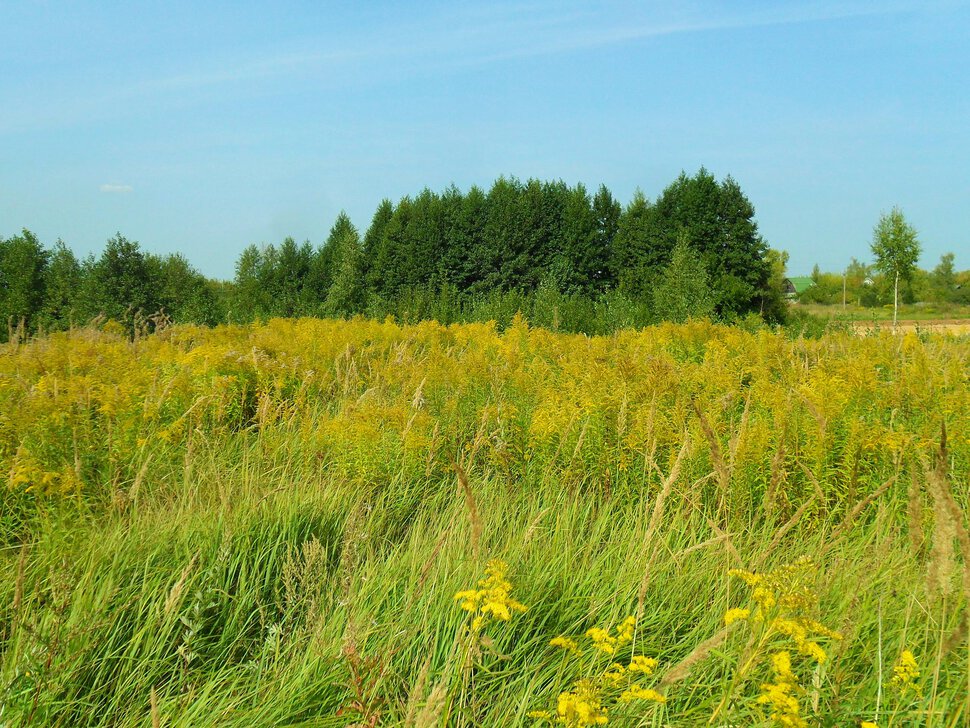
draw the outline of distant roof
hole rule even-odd
[[[803,292],[815,284],[811,276],[797,276],[795,277],[790,277],[785,279],[787,283],[789,283],[796,293],[799,294]]]

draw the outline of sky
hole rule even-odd
[[[81,256],[98,251],[116,231],[155,253],[181,252],[205,275],[231,279],[236,257],[247,244],[277,243],[288,236],[321,244],[341,209],[364,231],[379,201],[451,185],[487,187],[500,175],[607,186],[625,204],[638,188],[654,199],[682,170],[692,174],[702,165],[718,177],[732,175],[755,206],[760,231],[772,247],[788,251],[790,274],[842,270],[852,257],[868,261],[873,227],[881,214],[898,205],[921,236],[924,268],[952,250],[958,268],[970,268],[970,0],[763,0],[659,2],[544,0],[517,2],[189,2],[34,2],[6,0],[0,4],[0,237],[29,228],[48,246],[60,237]]]

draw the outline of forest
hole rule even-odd
[[[172,321],[211,324],[297,316],[393,316],[405,322],[431,317],[446,323],[459,320],[509,319],[517,312],[554,311],[553,328],[583,330],[645,324],[655,320],[714,315],[726,320],[754,312],[773,322],[783,318],[780,255],[769,250],[754,221],[754,207],[731,177],[718,181],[702,167],[694,176],[682,174],[653,201],[640,192],[624,207],[604,185],[592,194],[583,185],[499,177],[487,191],[475,186],[464,192],[453,186],[438,194],[427,189],[398,201],[382,200],[362,236],[346,214],[339,214],[325,242],[318,246],[288,238],[278,244],[247,246],[238,258],[233,282],[207,280],[180,254],[161,256],[149,253],[120,233],[108,240],[100,256],[80,259],[60,240],[48,249],[28,230],[0,242],[0,315],[11,331],[35,332],[62,329],[100,317],[133,324],[160,316]]]
[[[532,323],[554,330],[598,334],[655,323],[705,317],[732,323],[747,317],[770,324],[784,323],[790,312],[784,292],[787,254],[770,248],[758,230],[754,207],[732,176],[719,181],[703,167],[692,176],[682,173],[653,200],[638,191],[624,207],[604,184],[592,193],[583,185],[499,177],[487,191],[474,185],[465,192],[452,185],[439,194],[427,189],[398,201],[382,200],[362,236],[345,212],[338,215],[322,245],[287,238],[278,244],[249,244],[238,257],[233,281],[208,280],[181,254],[155,255],[119,233],[108,240],[100,256],[77,257],[62,240],[47,248],[29,229],[0,243],[0,338],[22,337],[102,320],[115,320],[130,330],[152,330],[160,323],[245,323],[279,317],[392,317],[405,324],[431,319],[446,323],[494,320],[504,327],[520,312]],[[872,308],[892,301],[892,287],[876,268],[855,259],[841,275],[814,270],[811,287],[800,294],[799,302],[820,304],[851,303]],[[929,301],[959,304],[970,302],[970,276],[955,269],[952,252],[931,272],[911,270],[902,281],[902,302]]]

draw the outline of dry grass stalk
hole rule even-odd
[[[436,728],[441,725],[441,718],[447,696],[447,684],[444,675],[435,685],[423,707],[418,713],[413,724],[414,728]]]
[[[338,570],[341,596],[341,600],[345,605],[351,602],[354,584],[354,577],[359,559],[360,546],[366,539],[365,515],[369,512],[369,505],[364,502],[358,502],[348,517],[345,527]]]
[[[943,492],[945,482],[934,468],[926,468],[925,462],[923,463],[928,490],[932,499],[933,523],[930,554],[926,573],[928,593],[945,599],[952,591],[952,578],[956,568],[954,541],[957,536],[957,522]]]
[[[781,542],[784,537],[798,524],[808,510],[810,506],[814,504],[816,498],[812,497],[804,502],[787,522],[777,530],[768,546],[763,552],[757,563],[762,565],[765,560]]]
[[[720,444],[716,435],[710,423],[699,407],[696,402],[692,402],[693,409],[698,418],[702,431],[709,446],[713,466],[717,475],[722,494],[726,493],[730,480],[730,472],[724,458]]]
[[[776,502],[777,494],[787,478],[787,474],[784,467],[786,452],[784,441],[784,436],[779,441],[771,462],[769,483],[764,498],[765,511],[769,516],[773,514],[776,508]]]
[[[678,682],[688,677],[692,668],[707,657],[712,651],[724,643],[731,632],[739,626],[742,622],[736,622],[727,626],[710,638],[698,644],[683,660],[666,672],[660,683],[660,688],[665,688]]]
[[[479,514],[475,498],[466,473],[464,468],[456,461],[452,464],[457,474],[459,483],[464,495],[466,506],[468,512],[471,529],[471,545],[473,554],[476,560],[479,560],[480,550],[480,544],[483,527]]]
[[[645,568],[638,594],[638,616],[642,614],[645,597],[657,551],[651,547],[653,538],[658,528],[663,514],[665,503],[673,488],[674,484],[679,477],[682,464],[690,446],[690,437],[685,434],[684,441],[671,469],[664,481],[655,501],[646,533],[643,541],[645,548],[649,549],[651,555]]]
[[[197,555],[193,555],[189,562],[183,569],[179,578],[170,590],[165,602],[164,609],[164,615],[168,616],[176,609],[181,602],[181,600],[187,580],[196,563]]]
[[[18,561],[13,600],[11,606],[15,622],[16,621],[23,599],[25,569],[27,553],[27,544],[22,544]]]
[[[424,699],[425,692],[431,665],[430,655],[424,662],[420,670],[416,681],[409,691],[407,700],[405,713],[404,726],[415,726],[419,705]]]
[[[150,709],[152,725],[152,728],[161,728],[161,719],[157,696],[155,687],[153,685],[150,690]]]
[[[535,517],[526,530],[523,537],[523,546],[529,543],[537,530],[541,521],[552,507],[546,507]]]
[[[679,562],[685,556],[693,552],[719,543],[727,539],[727,533],[711,538],[682,550],[674,555],[674,559]]]
[[[742,438],[747,429],[750,413],[751,395],[749,393],[745,400],[745,404],[738,429],[733,433],[729,441],[728,447],[729,451],[729,471],[733,473],[735,469],[737,454],[740,444]]]
[[[894,475],[871,494],[857,503],[836,528],[821,551],[820,555],[827,553],[845,534],[849,532],[856,518],[862,511],[879,498],[896,482],[898,475]]]
[[[136,476],[128,495],[128,501],[137,504],[138,496],[143,482],[146,475],[152,459],[152,453],[149,452],[145,458]]]
[[[959,546],[963,561],[961,577],[965,600],[970,604],[970,535],[965,523],[965,515],[954,497],[948,481],[948,459],[945,422],[941,429],[940,446],[933,466],[928,468],[925,458],[921,460],[929,491],[933,499],[934,524],[930,563],[928,564],[927,579],[931,592],[946,597],[952,589],[952,575],[956,568],[956,560],[953,545],[954,539]],[[962,630],[958,627],[950,641]]]
[[[825,497],[824,492],[818,479],[814,473],[799,460],[798,465],[807,476],[812,484],[816,495],[820,502],[824,503]]]
[[[724,543],[726,550],[733,561],[738,567],[742,566],[744,562],[741,558],[739,553],[733,544],[729,533],[723,529],[709,517],[705,517],[706,523]]]

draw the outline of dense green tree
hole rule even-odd
[[[385,299],[394,298],[406,282],[404,276],[406,265],[408,230],[412,209],[412,200],[408,197],[404,197],[399,202],[384,228],[375,253],[368,268],[368,287],[378,296]]]
[[[164,256],[148,255],[147,259],[150,275],[159,305],[166,315],[175,323],[193,323],[212,325],[219,323],[222,319],[215,293],[208,280],[191,266],[185,257],[177,253]]]
[[[499,177],[488,191],[486,202],[486,217],[483,227],[483,244],[481,249],[480,278],[473,283],[469,290],[474,293],[481,293],[512,288],[517,280],[517,271],[520,261],[516,260],[520,250],[525,247],[521,242],[523,231],[520,218],[521,184],[513,178]]]
[[[769,269],[765,256],[767,248],[753,219],[754,209],[731,176],[720,183],[702,167],[692,178],[683,173],[661,194],[655,206],[656,226],[644,265],[649,269],[654,269],[668,259],[673,244],[683,233],[701,255],[711,279],[712,288],[717,294],[716,308],[721,315],[730,316],[758,310],[768,281]]]
[[[326,314],[338,316],[348,316],[363,312],[367,302],[367,290],[363,275],[363,252],[360,240],[356,230],[349,230],[338,244],[335,261],[336,271],[323,307]]]
[[[760,314],[768,323],[785,323],[788,307],[785,291],[786,270],[789,257],[788,252],[769,249],[766,254],[769,271],[768,279],[762,297]]]
[[[273,299],[273,316],[292,317],[304,314],[309,307],[308,302],[312,305],[312,296],[308,296],[304,289],[308,279],[314,253],[310,243],[297,244],[292,237],[287,237],[276,250],[273,259],[273,268],[270,274],[270,289]]]
[[[264,318],[269,315],[270,302],[270,294],[265,286],[264,275],[263,252],[258,246],[251,244],[245,248],[236,263],[235,270],[235,279],[228,306],[227,317],[231,323],[240,323]]]
[[[338,251],[344,239],[349,235],[359,236],[357,230],[346,213],[342,210],[335,220],[324,243],[312,254],[302,289],[302,297],[301,308],[304,313],[311,314],[319,311],[332,285],[337,266]]]
[[[440,197],[426,187],[412,202],[407,224],[403,232],[403,254],[399,261],[401,281],[403,285],[413,288],[418,287],[428,287],[434,289],[440,286],[443,281],[444,228],[443,209]]]
[[[479,281],[484,279],[490,259],[486,246],[484,234],[487,215],[488,204],[485,192],[479,186],[472,186],[462,198],[458,217],[453,227],[448,228],[447,236],[448,242],[448,268],[454,271],[453,283],[459,291],[474,291]]]
[[[617,235],[622,208],[605,185],[601,184],[593,200],[593,211],[596,229],[594,246],[600,259],[598,270],[594,276],[594,287],[601,290],[613,286],[616,282],[612,267],[614,241]]]
[[[612,275],[621,291],[634,295],[642,295],[648,288],[649,280],[656,272],[648,269],[647,254],[652,236],[655,218],[651,203],[638,188],[631,201],[619,216],[612,252]]]
[[[899,207],[895,207],[887,214],[883,214],[874,229],[871,248],[876,260],[876,268],[892,282],[894,311],[893,322],[895,327],[898,317],[899,291],[899,283],[901,279],[909,281],[915,268],[921,249],[916,230],[908,223]]]
[[[82,276],[81,267],[74,253],[59,238],[50,254],[50,258],[45,272],[44,291],[45,296],[41,314],[41,326],[47,330],[66,329],[80,321],[81,312],[79,304],[79,295],[82,288]]]
[[[93,316],[101,315],[131,326],[134,315],[148,316],[158,311],[159,304],[156,292],[153,288],[148,263],[137,241],[129,241],[119,233],[108,240],[102,254],[91,266],[89,275],[85,276],[86,301]]]
[[[940,262],[933,270],[931,276],[931,292],[936,301],[949,302],[953,300],[957,290],[956,273],[954,264],[955,256],[951,251],[941,256]]]
[[[715,304],[708,275],[701,255],[693,249],[684,233],[673,249],[670,262],[659,278],[653,290],[654,313],[658,316],[668,321],[683,322],[690,318],[700,318],[713,314]]]
[[[44,303],[46,277],[49,255],[34,234],[25,228],[20,235],[0,241],[0,325],[3,329],[2,337],[10,331],[19,328],[23,323],[25,335],[36,327],[36,319]]]
[[[602,240],[597,234],[597,222],[590,197],[582,184],[566,191],[561,215],[560,230],[561,247],[559,253],[562,267],[557,273],[561,291],[569,293],[580,293],[591,294],[599,289],[609,264],[607,248],[601,246]]]

